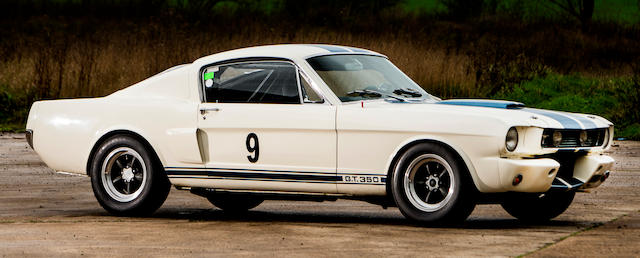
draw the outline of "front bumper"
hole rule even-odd
[[[545,192],[550,190],[561,190],[565,191],[569,190],[591,188],[599,186],[607,177],[609,172],[613,166],[614,161],[611,157],[604,155],[586,155],[577,157],[573,159],[558,159],[551,157],[528,159],[516,159],[502,158],[499,160],[500,178],[502,187],[507,191],[518,192]]]
[[[555,177],[560,167],[560,163],[550,158],[532,159],[507,159],[503,158],[499,160],[500,178],[502,186],[506,191],[523,192],[546,192],[550,188]],[[520,178],[519,183],[516,184],[515,180],[518,176]]]
[[[591,156],[582,156],[576,159],[573,172],[572,178],[563,178],[557,177],[556,180],[563,184],[558,184],[554,180],[553,189],[562,190],[583,189],[596,187],[603,183],[607,178],[615,162],[613,158],[605,155],[595,155]],[[573,181],[573,183],[565,182],[567,181]]]

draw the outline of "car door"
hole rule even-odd
[[[295,191],[300,192],[336,192],[336,152],[335,107],[321,101],[309,101],[309,96],[317,94],[311,89],[306,87],[306,80],[300,76],[300,71],[292,62],[267,60],[221,64],[204,68],[200,74],[203,87],[204,100],[201,104],[198,122],[198,136],[207,173],[209,179],[213,180],[216,187],[228,189]]]

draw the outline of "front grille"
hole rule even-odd
[[[585,130],[575,129],[577,130],[569,129],[544,129],[541,142],[541,146],[544,147],[562,148],[567,147],[591,147],[602,146],[604,142],[606,134],[606,128],[602,128],[598,129],[591,129]],[[553,136],[555,132],[559,132],[562,136],[562,140],[558,143],[554,143]],[[580,136],[583,131],[586,132],[586,139],[583,141],[580,140]]]

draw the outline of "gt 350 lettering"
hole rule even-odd
[[[382,182],[381,177],[377,176],[343,176],[343,178],[342,178],[344,182],[359,183],[378,183]]]

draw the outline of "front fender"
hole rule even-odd
[[[399,145],[395,149],[392,156],[387,160],[387,167],[390,168],[390,173],[394,168],[395,163],[403,153],[407,149],[417,144],[424,142],[433,142],[441,144],[447,147],[453,151],[459,156],[466,166],[473,181],[477,189],[482,192],[492,192],[498,184],[500,180],[498,171],[497,162],[492,161],[490,157],[486,157],[486,162],[479,162],[484,164],[479,164],[482,168],[490,171],[494,171],[494,173],[479,173],[472,159],[463,149],[459,144],[440,136],[432,135],[416,135],[405,140]],[[484,159],[481,157],[474,157],[478,159]]]

